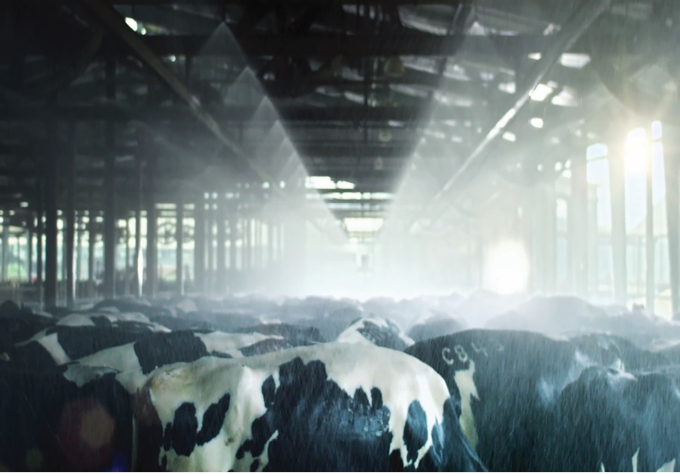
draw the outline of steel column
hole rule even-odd
[[[206,235],[205,228],[206,224],[205,213],[205,196],[202,191],[198,191],[195,199],[194,210],[194,292],[205,292],[205,245]]]
[[[214,223],[215,217],[214,200],[210,192],[207,201],[206,223],[207,235],[207,270],[205,274],[205,291],[212,293],[215,288],[215,274],[214,270],[215,266],[214,251]]]
[[[37,197],[36,224],[36,252],[37,256],[36,261],[36,275],[37,291],[40,304],[44,303],[43,287],[43,253],[44,213],[44,185],[45,185],[43,176],[39,176],[37,180],[37,187],[36,191]]]
[[[75,276],[75,217],[75,198],[76,176],[76,122],[69,123],[68,140],[68,144],[69,148],[65,165],[66,181],[66,189],[65,230],[64,234],[65,238],[66,256],[64,263],[66,271],[66,303],[68,308],[75,308],[76,287]]]
[[[45,194],[45,209],[46,213],[45,226],[46,241],[45,246],[45,273],[44,304],[47,309],[56,306],[57,302],[57,213],[59,165],[57,156],[46,157]],[[50,132],[55,132],[56,127],[50,126]]]
[[[664,167],[666,194],[666,203],[668,242],[669,266],[671,298],[672,314],[673,319],[680,320],[680,194],[679,184],[680,175],[678,163],[678,149],[674,146],[668,146],[664,148]]]
[[[227,201],[225,193],[220,191],[216,202],[217,208],[215,213],[217,224],[217,235],[216,244],[217,242],[216,256],[217,260],[215,286],[218,294],[223,295],[225,291],[226,277],[226,228],[227,206]]]
[[[184,267],[183,260],[184,238],[184,228],[183,224],[184,216],[184,198],[183,191],[179,189],[179,193],[177,197],[176,208],[176,289],[179,295],[184,294]]]
[[[8,279],[8,257],[10,244],[9,243],[9,209],[5,208],[3,211],[2,238],[2,249],[0,258],[1,258],[0,265],[1,263],[1,277],[3,282],[6,282]]]
[[[655,247],[654,224],[653,185],[653,157],[651,143],[646,151],[646,230],[645,234],[646,250],[646,306],[647,310],[650,314],[654,314],[655,308],[656,291],[655,280]]]
[[[114,121],[107,121],[105,131],[105,140],[106,144],[104,176],[105,190],[104,203],[104,298],[113,298],[115,294],[116,256],[117,237],[116,232],[117,223],[116,214],[115,162],[115,125]],[[106,58],[106,98],[115,102],[115,77],[116,69],[115,58]]]
[[[143,169],[141,156],[139,154],[135,157],[136,171],[136,188],[135,211],[135,233],[134,274],[135,278],[134,283],[134,295],[141,298],[143,286],[144,265],[142,251],[142,232],[141,225],[142,221],[143,195]]]
[[[572,281],[575,294],[581,297],[587,297],[588,289],[588,267],[587,263],[588,249],[588,217],[589,213],[588,198],[587,163],[585,149],[583,153],[579,153],[571,158],[571,198],[569,203],[570,231],[571,243]]]
[[[623,147],[610,147],[609,158],[611,203],[612,229],[611,233],[612,243],[614,294],[616,302],[620,304],[627,304],[627,248],[625,202],[625,153]]]
[[[96,285],[95,262],[96,240],[97,239],[96,228],[97,211],[95,206],[93,193],[90,193],[89,200],[90,198],[90,208],[88,214],[88,276],[89,298],[95,298],[96,294]]]
[[[146,290],[148,296],[155,296],[157,288],[157,269],[158,265],[157,256],[157,219],[156,198],[155,194],[156,188],[155,176],[157,159],[155,149],[149,155],[147,166],[147,190],[146,194],[147,220],[146,275],[147,273]]]

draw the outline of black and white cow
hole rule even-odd
[[[378,346],[398,350],[403,350],[414,343],[396,324],[391,321],[380,318],[362,318],[354,322],[336,338],[338,342],[355,343],[369,343]]]
[[[617,445],[615,432],[621,430],[622,436],[630,427],[614,413],[606,426],[598,427],[604,416],[594,416],[606,406],[603,400],[582,395],[580,401],[570,395],[578,387],[594,387],[592,378],[583,378],[585,373],[593,369],[618,373],[628,367],[632,370],[650,372],[669,367],[667,358],[638,348],[623,339],[612,336],[594,335],[558,340],[534,333],[519,331],[470,330],[417,343],[404,351],[431,365],[445,380],[451,391],[461,402],[460,423],[471,444],[489,470],[514,471],[594,470],[600,468],[599,461],[595,465],[582,450],[576,456],[576,442],[592,447],[596,440],[602,441],[597,449],[604,450],[606,445],[600,436],[607,438],[612,455],[622,459],[627,457],[628,469],[635,450],[629,452]],[[562,432],[573,418],[582,418],[587,430],[573,431],[574,443],[561,442]],[[632,402],[625,390],[617,395],[613,386],[604,391],[612,404],[625,405]],[[675,410],[675,404],[650,393],[648,408]],[[573,455],[575,460],[582,455],[582,462],[560,464]],[[607,462],[605,468],[618,470],[624,465]],[[650,433],[637,433],[640,439],[655,440]],[[653,431],[663,430],[660,424],[646,427]],[[657,468],[673,458],[667,458],[653,469]],[[568,416],[564,410],[574,404]],[[658,454],[650,447],[652,459]],[[666,383],[667,395],[672,392]],[[600,377],[598,384],[608,380]]]
[[[415,341],[421,341],[449,334],[452,334],[466,329],[465,323],[459,320],[444,314],[439,314],[411,327],[406,335]]]
[[[466,441],[458,424],[455,401],[449,394],[445,382],[428,366],[405,354],[365,344],[357,345],[330,343],[237,360],[205,358],[192,364],[177,364],[153,371],[134,404],[140,440],[137,470],[196,470],[225,471],[229,470],[328,471],[443,470],[458,471],[483,470],[482,465]]]
[[[469,441],[489,470],[520,471],[540,469],[532,454],[545,435],[545,426],[550,424],[551,414],[559,395],[565,386],[577,379],[585,368],[603,363],[603,358],[613,366],[620,367],[621,361],[601,352],[601,348],[587,352],[587,346],[581,349],[567,340],[557,340],[535,333],[515,331],[468,330],[454,334],[416,343],[404,351],[433,367],[446,381],[452,394],[461,402],[460,424]]]
[[[180,362],[189,363],[204,357],[237,358],[273,352],[295,346],[282,337],[258,334],[232,334],[213,331],[177,331],[168,333],[157,333],[149,335],[132,343],[106,349],[80,359],[64,368],[66,379],[75,380],[80,376],[80,365],[94,368],[105,367],[119,372],[118,379],[130,393],[134,393],[142,387],[148,375],[156,368]]]
[[[85,375],[86,368],[81,369],[81,384],[68,380],[56,370],[37,372],[0,368],[0,417],[2,424],[0,431],[0,471],[126,471],[131,469],[133,443],[131,397],[115,379],[115,373],[97,370]]]
[[[539,456],[538,465],[545,471],[622,471],[647,472],[656,471],[673,472],[680,454],[680,392],[674,378],[662,373],[646,373],[635,375],[629,373],[601,367],[592,367],[583,371],[579,378],[564,389],[557,400],[554,419],[542,441],[543,449],[537,450]]]
[[[54,325],[15,345],[5,351],[5,361],[14,366],[28,369],[39,370],[63,364],[109,348],[129,343],[156,332],[169,333],[168,329],[154,323],[150,323],[146,318],[139,314],[112,315],[107,313],[97,314],[72,314],[60,320]]]

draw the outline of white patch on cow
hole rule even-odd
[[[215,331],[208,333],[196,333],[196,336],[200,338],[209,352],[220,352],[228,354],[236,358],[243,356],[240,349],[267,339],[283,339],[283,336],[273,335],[264,335],[257,333],[246,334],[236,333],[227,333]]]
[[[348,396],[353,397],[357,389],[361,388],[369,398],[374,387],[381,391],[383,403],[390,412],[389,429],[393,436],[387,456],[395,449],[399,450],[404,466],[409,466],[403,435],[410,404],[418,399],[426,415],[428,439],[426,443],[430,446],[433,424],[442,422],[444,406],[450,396],[445,382],[432,368],[407,354],[369,345],[360,346],[342,343],[329,343],[306,347],[302,347],[236,360],[207,357],[190,364],[182,363],[169,365],[155,370],[149,377],[145,387],[160,419],[161,425],[165,426],[174,419],[174,413],[182,403],[191,402],[195,406],[197,420],[201,420],[208,407],[219,400],[226,393],[231,394],[230,407],[220,434],[213,440],[201,446],[196,446],[190,456],[178,456],[173,449],[167,452],[161,448],[158,462],[166,454],[168,470],[248,470],[253,460],[248,454],[238,461],[235,457],[236,451],[251,435],[252,422],[266,412],[262,393],[262,385],[269,376],[277,378],[280,365],[299,357],[305,364],[317,360],[323,362],[329,379],[335,382]],[[427,451],[421,449],[416,462],[416,467]],[[366,360],[380,361],[380,365],[366,364]]]
[[[79,388],[93,380],[100,378],[104,375],[114,372],[112,369],[104,366],[84,366],[77,363],[68,364],[66,371],[64,373],[64,378],[76,384]]]
[[[456,371],[454,375],[454,380],[460,393],[461,401],[461,415],[459,418],[459,423],[463,432],[468,440],[472,448],[476,450],[478,442],[478,435],[476,431],[474,416],[472,409],[471,402],[472,396],[479,400],[479,396],[477,390],[474,380],[475,366],[474,360],[470,359],[468,369],[464,370]]]
[[[8,354],[7,353],[3,353],[1,354],[0,355],[0,361],[7,362],[11,361],[10,360],[10,358]]]
[[[381,318],[361,318],[342,332],[336,339],[336,342],[373,344],[368,339],[358,331],[365,327],[365,323],[369,322],[388,331],[392,331],[387,321]],[[408,346],[412,345],[416,342],[409,337],[400,329],[396,336]]]
[[[198,310],[196,303],[193,300],[189,299],[185,299],[173,305],[177,308],[180,309],[185,313],[193,312]]]
[[[134,342],[105,349],[77,360],[82,365],[98,367],[97,366],[109,367],[120,372],[138,370],[142,370],[134,349]]]
[[[279,433],[278,428],[271,437],[266,442],[264,447],[263,452],[259,459],[260,463],[258,467],[257,472],[263,472],[264,468],[265,468],[269,461],[268,455],[268,451],[270,443],[278,437]]]
[[[674,472],[675,462],[676,464],[676,458],[664,464],[658,469],[654,472]],[[638,469],[639,447],[633,456],[631,460],[632,466],[632,472],[641,472]],[[601,463],[600,472],[606,472],[605,468],[603,463]]]
[[[71,361],[67,355],[58,341],[58,335],[59,334],[55,333],[45,336],[43,332],[43,336],[35,340],[45,348],[51,356],[57,365],[65,364]],[[31,340],[24,342],[27,343],[31,341]]]
[[[76,314],[71,314],[59,320],[57,323],[58,326],[69,326],[74,327],[91,326],[95,326],[95,324],[88,315],[79,314],[75,313]]]
[[[676,459],[674,459],[670,461],[661,466],[656,472],[674,472],[674,468],[676,463]]]

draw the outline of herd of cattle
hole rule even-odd
[[[5,302],[0,308],[0,470],[289,471],[381,471],[392,470],[461,471],[674,471],[680,452],[680,324],[627,308],[597,307],[572,297],[538,297],[520,302],[480,293],[464,298],[457,296],[408,300],[375,299],[364,301],[316,298],[276,300],[251,297],[212,300],[196,297],[149,301],[109,300],[77,311],[58,308],[47,314]]]

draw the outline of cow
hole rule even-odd
[[[391,321],[375,317],[373,318],[362,318],[355,321],[344,331],[337,338],[337,342],[368,343],[383,347],[401,351],[415,342],[403,333],[399,327]]]
[[[456,319],[443,314],[439,314],[427,319],[423,322],[415,325],[410,328],[407,334],[409,337],[415,341],[421,341],[444,335],[451,334],[464,330],[466,326],[464,323]]]
[[[100,351],[104,349],[129,343],[156,332],[169,333],[168,329],[153,323],[145,323],[136,316],[124,315],[115,316],[108,314],[93,315],[73,314],[61,320],[57,324],[39,332],[27,340],[17,343],[12,347],[5,351],[7,362],[18,367],[38,370],[63,364]]]
[[[475,329],[416,343],[404,351],[428,364],[445,379],[452,395],[461,402],[460,424],[469,441],[488,470],[512,471],[543,470],[532,453],[545,436],[544,428],[552,423],[552,413],[560,393],[570,383],[574,382],[587,367],[601,365],[622,368],[622,363],[615,351],[607,351],[602,347],[584,342],[579,346],[566,339],[559,340],[535,333],[520,331],[496,331]]]
[[[565,387],[556,402],[555,417],[542,441],[542,449],[535,450],[540,457],[538,464],[544,471],[661,471],[672,472],[680,455],[680,435],[676,432],[680,422],[680,392],[677,385],[678,373],[670,375],[652,372],[636,374],[605,367],[592,367],[583,371],[577,380]]]
[[[118,471],[130,470],[132,465],[133,439],[131,396],[116,379],[114,371],[91,370],[87,375],[88,368],[81,368],[81,379],[78,383],[66,379],[60,371],[52,370],[37,372],[4,367],[0,369],[0,417],[4,423],[0,433],[0,471],[95,471],[99,470]]]
[[[157,333],[149,335],[132,343],[106,349],[82,358],[67,366],[64,373],[67,379],[75,381],[80,375],[80,365],[94,368],[103,367],[113,369],[119,373],[118,379],[131,394],[141,388],[147,376],[156,368],[179,362],[193,362],[203,357],[211,356],[225,358],[238,358],[271,352],[293,347],[295,346],[280,336],[271,336],[259,334],[231,334],[213,331],[177,331],[169,333]]]
[[[455,399],[450,396],[445,383],[431,368],[406,354],[365,344],[357,345],[336,342],[292,349],[265,355],[235,360],[207,357],[191,364],[181,363],[155,369],[134,401],[134,413],[140,440],[136,468],[142,470],[186,470],[371,471],[399,470],[456,471],[485,470],[483,466],[465,439],[458,424]]]

